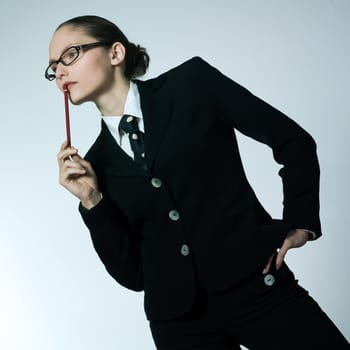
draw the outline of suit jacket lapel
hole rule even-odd
[[[148,169],[153,170],[156,157],[159,151],[159,148],[166,133],[171,114],[171,103],[169,103],[170,99],[166,91],[163,91],[161,88],[166,79],[164,75],[159,78],[147,81],[143,81],[135,80],[139,90],[140,96],[142,113],[143,113],[145,133],[145,147],[146,161],[148,165]]]

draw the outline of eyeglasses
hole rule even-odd
[[[54,61],[49,64],[45,71],[45,78],[49,80],[50,81],[54,80],[56,77],[56,70],[59,63],[61,63],[65,66],[68,66],[74,63],[78,58],[80,54],[80,51],[84,49],[84,50],[96,47],[104,46],[108,46],[113,44],[109,42],[105,42],[101,41],[102,42],[97,42],[80,45],[77,45],[69,47],[63,52],[57,61]]]

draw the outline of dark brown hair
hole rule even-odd
[[[94,38],[98,41],[110,42],[111,43],[118,42],[122,43],[126,50],[125,59],[125,66],[124,75],[129,80],[141,76],[146,73],[149,64],[150,58],[145,48],[130,42],[124,34],[115,24],[104,18],[92,15],[86,15],[73,18],[62,23],[57,27],[56,31],[65,26],[71,26],[83,30],[88,35]]]

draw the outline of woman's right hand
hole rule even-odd
[[[67,142],[64,142],[61,147],[57,157],[59,168],[59,183],[74,195],[79,198],[83,206],[90,209],[100,201],[102,197],[98,187],[97,178],[95,173],[90,163],[82,158],[80,156],[74,147],[67,147]]]

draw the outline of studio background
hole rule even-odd
[[[44,70],[47,66],[49,41],[58,24],[76,15],[93,14],[105,17],[116,23],[132,41],[148,48],[151,59],[149,73],[143,78],[151,78],[193,56],[200,56],[251,91],[289,116],[311,133],[317,143],[321,172],[321,218],[323,237],[299,249],[289,251],[287,260],[300,282],[319,303],[349,340],[350,336],[349,210],[349,119],[350,2],[346,0],[269,0],[165,1],[157,0],[124,2],[120,1],[62,0],[58,2],[6,0],[0,4],[1,84],[1,132],[0,271],[0,350],[70,350],[155,349],[143,311],[143,294],[129,291],[121,287],[109,276],[92,247],[90,236],[77,211],[78,200],[58,184],[56,155],[65,137],[63,96],[54,85],[44,79]],[[271,149],[239,134],[241,152],[248,178],[260,200],[273,217],[280,218],[282,214],[282,185],[277,173],[281,166],[273,161]],[[91,104],[71,108],[72,142],[84,155],[99,132],[100,118],[98,110]]]

